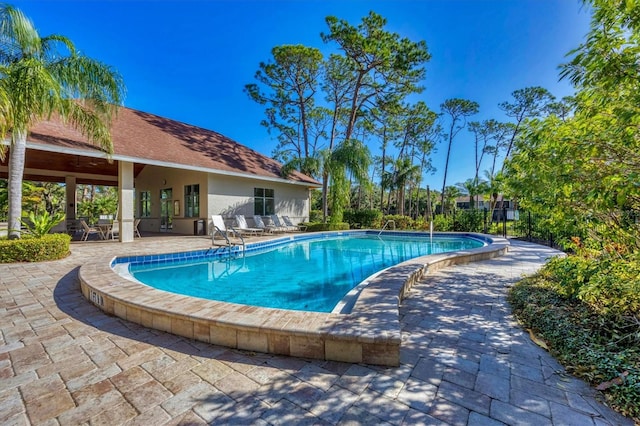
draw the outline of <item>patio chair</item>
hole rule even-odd
[[[134,222],[134,237],[136,236],[141,239],[141,235],[138,228],[141,221],[141,219],[140,218],[136,218]]]
[[[282,216],[283,221],[286,227],[287,227],[293,230],[300,231],[306,231],[307,227],[306,225],[295,225],[288,216]]]
[[[102,237],[102,232],[98,229],[94,227],[88,225],[85,220],[80,220],[80,222],[83,232],[81,239],[83,241],[87,241],[88,237],[92,234],[97,234]]]
[[[265,224],[261,216],[253,216],[253,219],[256,227],[263,230],[263,232],[267,233],[271,233],[273,232],[275,227],[270,225],[265,225]]]
[[[66,221],[66,230],[68,234],[72,236],[78,232],[83,231],[83,229],[79,219],[69,219],[67,220]]]
[[[114,220],[108,230],[106,237],[107,238],[115,239],[116,235],[120,236],[119,235],[119,222],[118,220]]]
[[[244,233],[254,235],[260,235],[264,233],[264,229],[258,228],[253,228],[248,226],[246,219],[243,215],[235,215],[236,226],[235,230]]]

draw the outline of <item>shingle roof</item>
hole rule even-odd
[[[166,163],[167,165],[186,166],[236,174],[251,175],[270,178],[281,178],[282,164],[217,132],[125,107],[121,107],[112,125],[112,137],[114,149],[114,158],[129,158],[137,163],[150,164]],[[29,142],[42,143],[63,148],[80,149],[97,155],[100,151],[76,130],[55,120],[38,123],[32,128],[28,138]],[[286,180],[318,186],[318,181],[297,171],[288,176]]]

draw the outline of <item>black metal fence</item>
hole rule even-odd
[[[466,232],[482,232],[486,234],[500,235],[504,237],[513,237],[554,247],[557,246],[557,236],[548,228],[548,217],[541,216],[529,212],[503,208],[490,212],[486,209],[482,210],[461,210],[457,212],[454,211],[452,217],[453,222],[452,226],[452,230]]]
[[[556,244],[555,236],[548,228],[546,222],[548,218],[528,212],[517,212],[511,224],[508,224],[506,220],[503,221],[503,234],[505,237],[510,236],[554,247]]]

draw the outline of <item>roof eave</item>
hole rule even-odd
[[[35,142],[27,140],[27,148],[41,151],[72,155],[78,155],[93,158],[111,159],[117,161],[122,161],[141,164],[201,172],[219,175],[245,178],[255,180],[274,182],[305,186],[311,189],[316,189],[321,187],[320,182],[294,180],[276,177],[230,171],[182,164],[178,163],[166,162],[122,155],[114,154],[110,156],[106,153],[98,150],[91,150],[63,147]],[[10,145],[10,141],[7,138],[0,143],[6,145]]]

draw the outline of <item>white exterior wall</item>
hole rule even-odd
[[[206,199],[208,181],[206,173],[193,171],[153,166],[146,166],[135,180],[136,202],[137,217],[140,215],[140,191],[151,191],[151,217],[142,219],[139,226],[140,231],[160,232],[160,190],[171,188],[173,192],[173,201],[179,201],[179,214],[173,216],[173,228],[171,232],[183,234],[193,234],[193,221],[199,219],[205,219],[205,224],[207,219]],[[200,198],[200,218],[184,218],[185,209],[184,186],[199,184]]]
[[[282,183],[262,180],[215,175],[210,175],[209,180],[208,209],[211,214],[219,214],[226,218],[231,218],[237,214],[244,214],[249,220],[254,214],[254,188],[274,189],[275,213],[280,216],[287,215],[296,223],[309,220],[309,188],[304,185],[293,185]]]
[[[142,219],[139,227],[140,231],[160,232],[160,189],[173,188],[173,201],[178,200],[180,205],[180,213],[173,218],[173,233],[193,234],[193,221],[199,219],[204,219],[208,231],[211,214],[219,214],[226,218],[232,218],[237,214],[243,214],[248,218],[251,226],[251,218],[254,214],[254,188],[266,188],[274,190],[275,211],[279,216],[288,215],[296,223],[309,220],[309,190],[307,186],[240,177],[220,175],[154,166],[146,166],[135,180],[136,213],[140,216],[140,191],[151,191],[151,217]],[[184,186],[200,184],[200,218],[184,218]]]

